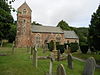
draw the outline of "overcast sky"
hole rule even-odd
[[[93,12],[95,12],[98,7],[100,3],[100,0],[26,0],[27,3],[32,10],[32,21],[35,21],[46,26],[55,26],[57,25],[59,21],[63,20],[67,22],[70,25],[68,26],[81,27],[88,27],[89,24],[91,19],[91,14],[92,16]],[[22,4],[26,1],[24,0],[17,0],[13,3],[13,7],[16,9]],[[16,13],[12,13],[13,16],[16,21],[17,15],[16,17]]]

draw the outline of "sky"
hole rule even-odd
[[[100,3],[100,0],[16,0],[15,1],[12,5],[17,11],[18,6],[19,7],[20,6],[26,1],[27,5],[28,4],[32,11],[32,22],[35,21],[38,23],[39,23],[45,26],[57,26],[58,22],[62,20],[66,21],[69,25],[69,26],[78,27],[88,27],[90,23],[91,17],[92,14],[94,14],[92,13],[96,11]],[[16,13],[12,12],[12,14],[15,20],[17,20],[17,16]]]

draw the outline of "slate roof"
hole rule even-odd
[[[62,29],[59,27],[47,26],[42,26],[32,25],[32,32],[38,32],[51,33],[64,33]]]
[[[78,39],[78,38],[77,34],[73,31],[64,31],[64,37],[67,38],[74,38]]]

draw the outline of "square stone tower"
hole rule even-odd
[[[31,45],[31,14],[32,10],[30,8],[27,4],[26,2],[24,3],[18,8],[17,19],[17,32],[16,36],[15,45],[17,47],[26,47]]]

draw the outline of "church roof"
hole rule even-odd
[[[59,27],[47,26],[41,26],[33,25],[32,28],[32,32],[37,32],[50,33],[63,33],[63,30]]]
[[[78,39],[78,38],[77,34],[73,31],[64,31],[64,37],[67,38],[74,38]]]

